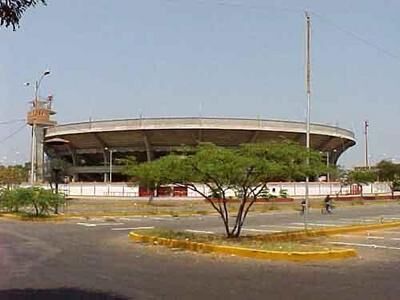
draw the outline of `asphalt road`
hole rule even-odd
[[[194,253],[138,244],[129,240],[127,235],[132,228],[157,226],[177,229],[216,232],[221,231],[221,224],[216,216],[187,218],[149,217],[100,218],[87,220],[76,219],[61,223],[40,223],[22,222],[0,219],[0,299],[218,299],[222,297],[232,299],[399,299],[400,287],[397,282],[400,274],[400,229],[353,235],[336,236],[326,241],[332,243],[347,243],[367,246],[355,246],[360,252],[361,257],[342,261],[305,263],[274,262]],[[367,223],[385,218],[400,219],[400,204],[337,209],[333,215],[321,215],[318,210],[310,214],[310,226],[336,226],[354,223]],[[246,226],[248,234],[286,230],[295,230],[301,227],[302,217],[295,213],[279,213],[251,215]]]

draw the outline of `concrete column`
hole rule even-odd
[[[146,150],[147,161],[149,162],[152,161],[153,157],[153,154],[151,150],[151,146],[147,136],[145,133],[143,134],[144,142]]]
[[[44,127],[37,125],[36,124],[34,133],[35,137],[34,166],[34,174],[36,174],[36,182],[43,182],[44,178]]]

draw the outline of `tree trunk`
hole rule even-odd
[[[152,190],[150,195],[149,196],[148,203],[149,205],[152,204],[154,196],[154,191]]]
[[[56,181],[55,184],[55,193],[57,198],[56,200],[54,213],[57,214],[58,214],[58,189],[59,189],[58,185],[58,181]]]

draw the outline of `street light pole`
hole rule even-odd
[[[36,160],[37,160],[36,137],[36,123],[34,120],[32,125],[31,142],[31,171],[30,182],[32,186],[33,186],[36,181],[36,169],[37,165]],[[39,91],[40,85],[44,77],[50,74],[50,70],[46,70],[36,82],[35,80],[34,91],[35,97],[33,101],[33,107],[36,108],[38,107],[39,99]],[[30,85],[28,82],[26,85]]]
[[[330,175],[329,171],[330,161],[330,154],[328,150],[326,153],[326,158],[327,174],[327,182],[330,182]]]
[[[306,26],[306,83],[307,105],[306,128],[306,146],[308,153],[310,148],[310,120],[311,98],[311,55],[310,51],[311,43],[311,19],[309,13],[305,10]],[[304,224],[305,230],[309,229],[308,228],[309,200],[309,176],[306,176],[305,187],[305,201]],[[310,162],[309,159],[309,155],[307,155],[306,163],[308,166]]]
[[[368,131],[369,123],[370,122],[366,121],[364,123],[364,127],[365,143],[365,166],[368,170],[369,168],[369,164],[368,147]]]
[[[108,148],[109,147],[105,147],[104,150],[109,152],[109,183],[112,183],[112,164],[113,154],[113,150]]]
[[[112,161],[113,151],[114,150],[110,149],[110,160],[109,175],[109,182],[112,183]]]

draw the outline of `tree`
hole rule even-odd
[[[267,192],[267,181],[305,178],[305,176],[315,177],[325,170],[325,166],[318,152],[309,151],[305,148],[291,143],[272,143],[270,144],[245,144],[236,149],[220,147],[210,144],[203,144],[190,150],[184,155],[171,154],[152,162],[144,163],[138,166],[131,167],[127,166],[125,173],[132,176],[135,181],[142,182],[172,184],[185,187],[200,194],[218,213],[224,224],[226,235],[230,238],[239,237],[246,218],[251,208],[259,196]],[[227,195],[228,191],[234,191],[239,200],[238,211],[232,216],[228,208],[229,204]],[[306,157],[309,156],[310,164],[306,164]],[[199,184],[208,188],[206,193]]]
[[[4,26],[7,27],[12,26],[14,31],[19,26],[19,22],[25,12],[28,8],[33,7],[40,3],[46,5],[46,0],[0,0],[0,26]]]
[[[377,173],[379,180],[383,181],[387,181],[391,190],[392,198],[394,198],[394,192],[395,190],[399,190],[400,186],[400,164],[396,164],[390,161],[383,160],[376,165]]]
[[[373,182],[376,181],[376,174],[374,171],[368,170],[356,170],[356,169],[348,172],[346,178],[346,182],[349,184],[357,184],[361,189],[361,197],[363,194],[363,184],[368,184]]]
[[[21,184],[23,182],[27,180],[28,173],[27,169],[23,166],[17,165],[13,166],[0,166],[0,185],[5,185],[8,189],[15,185]]]
[[[58,195],[59,193],[59,183],[62,183],[64,178],[66,174],[66,170],[68,169],[69,165],[69,163],[61,159],[57,158],[54,158],[49,161],[48,162],[47,167],[47,171],[45,175],[45,177],[48,181],[50,185],[52,192],[53,192]],[[56,202],[54,208],[54,213],[58,215],[58,206]],[[53,183],[54,185],[55,188],[53,188]]]
[[[155,191],[163,184],[169,183],[168,176],[165,172],[167,169],[163,166],[164,160],[157,160],[151,163],[146,164],[146,163],[141,164],[137,164],[135,160],[129,159],[127,161],[128,164],[125,168],[124,173],[129,176],[133,177],[134,181],[136,181],[142,186],[146,187],[150,193],[149,198],[149,203],[152,203],[154,196]]]

